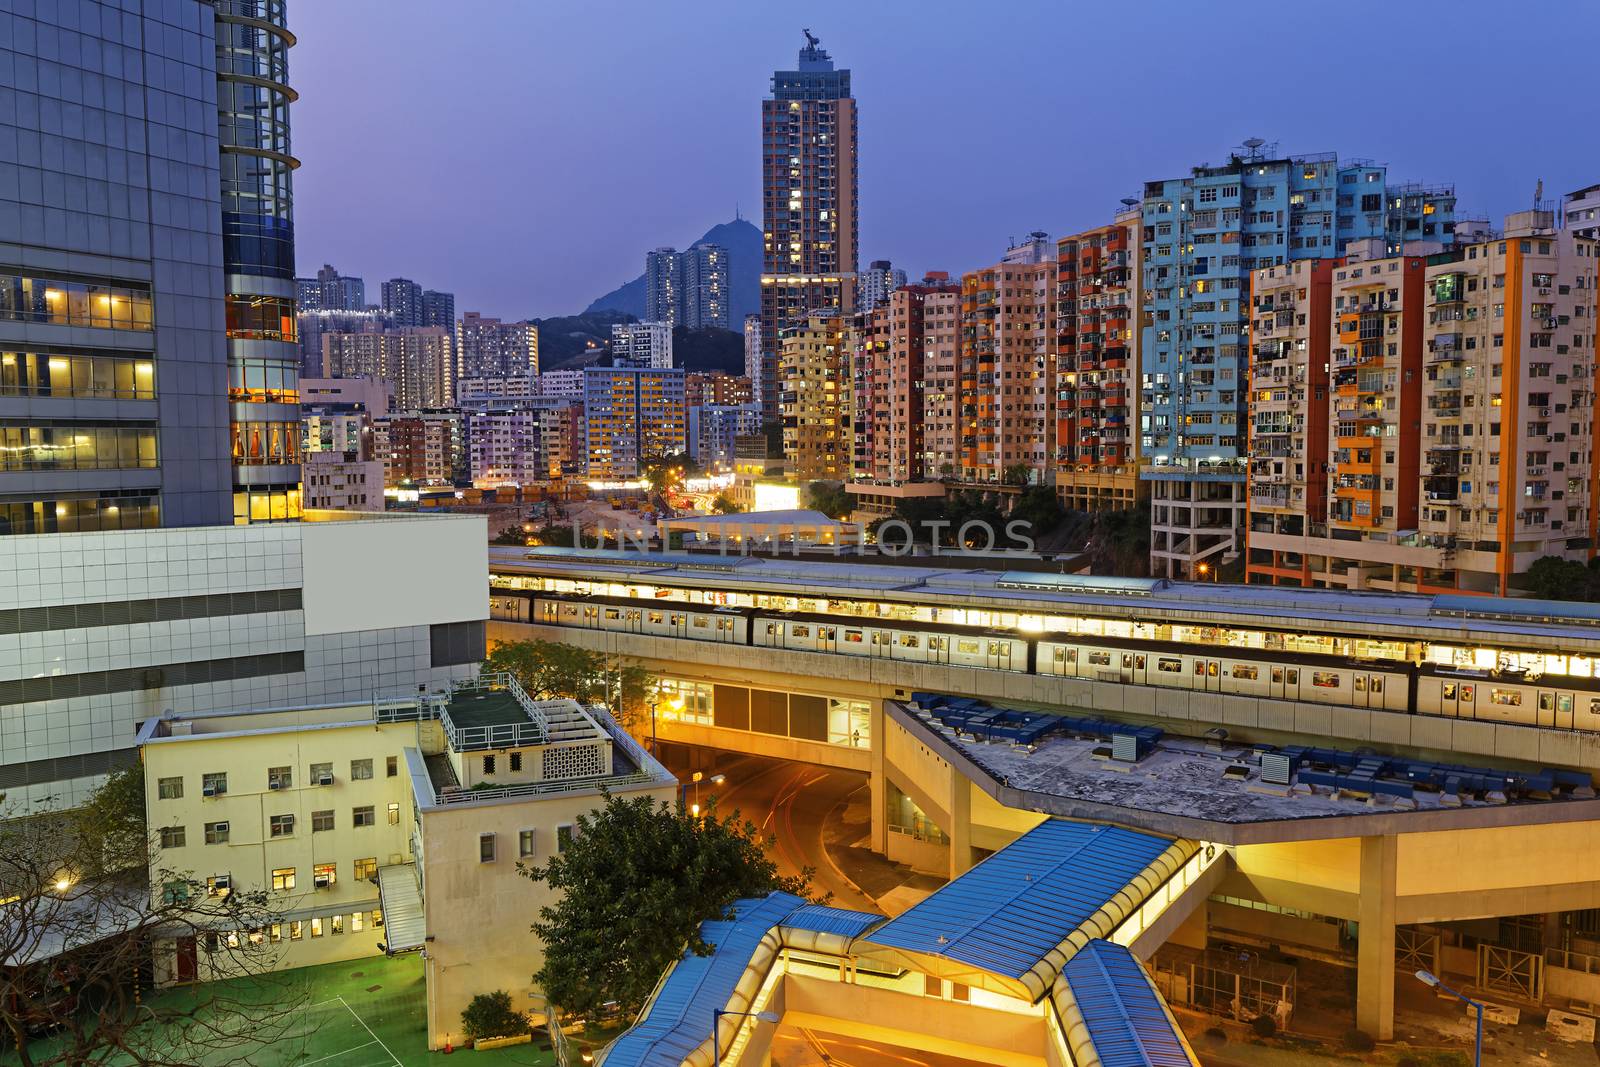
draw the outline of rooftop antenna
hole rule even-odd
[[[1538,210],[1543,198],[1544,183],[1541,177],[1537,183],[1533,201],[1533,209]]]
[[[1257,158],[1259,154],[1259,150],[1265,143],[1264,139],[1257,137],[1252,137],[1244,141],[1243,144],[1248,150],[1252,159]]]
[[[814,49],[820,44],[819,39],[814,36],[808,28],[804,28],[803,32],[808,42],[808,48]]]

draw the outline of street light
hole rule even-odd
[[[728,1016],[753,1018],[759,1021],[776,1024],[780,1021],[779,1015],[771,1011],[757,1012],[739,1012],[721,1009],[714,1009],[713,1014],[712,1040],[713,1048],[713,1067],[720,1067],[719,1026],[721,1017]]]
[[[1442,983],[1437,977],[1427,970],[1418,969],[1415,973],[1416,978],[1426,985],[1449,994],[1475,1010],[1476,1014],[1476,1029],[1474,1067],[1481,1067],[1483,1042],[1483,1024],[1485,1005],[1469,998]]]

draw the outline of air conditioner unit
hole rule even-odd
[[[202,795],[206,797],[211,797],[217,794],[216,786],[206,785],[202,789]]]
[[[212,880],[211,891],[214,893],[219,893],[227,891],[231,889],[231,875],[225,875],[223,876],[215,876]]]
[[[332,876],[328,875],[314,875],[314,887],[317,889],[324,889],[329,888],[332,883]]]
[[[274,779],[274,780],[269,781],[269,790],[280,790],[282,787],[282,782],[279,780]]]
[[[318,775],[317,785],[322,786],[331,786],[334,781],[333,775],[330,773]]]
[[[225,821],[214,824],[214,829],[217,833],[226,834],[230,832],[230,824]]]

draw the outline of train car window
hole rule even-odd
[[[652,624],[660,624],[663,620],[663,613],[658,611],[649,611],[648,621]],[[773,624],[768,623],[768,633],[773,633]]]
[[[672,613],[670,617],[670,624],[676,626],[682,624],[684,617],[681,613]]]
[[[1283,668],[1273,667],[1271,673],[1271,681],[1275,684],[1281,684],[1284,679]]]
[[[1455,683],[1444,683],[1442,687],[1442,698],[1445,700],[1452,700],[1456,699],[1457,691],[1457,687]]]
[[[615,620],[620,618],[621,614],[619,609],[611,608],[605,609],[605,618],[609,620]]]
[[[1562,693],[1557,695],[1557,711],[1563,713],[1572,713],[1574,709],[1575,698],[1573,694],[1567,693]]]
[[[1089,651],[1087,658],[1091,664],[1110,666],[1111,658],[1110,653],[1101,651]]]
[[[1379,694],[1383,692],[1384,683],[1382,677],[1374,677],[1370,679],[1369,686],[1371,694]]]
[[[1459,696],[1462,701],[1473,701],[1475,686],[1462,684],[1459,688]]]
[[[945,638],[938,636],[929,636],[928,647],[933,650],[942,650],[946,648],[946,642]]]
[[[1207,666],[1207,674],[1211,677],[1218,677],[1220,668],[1218,661],[1208,661]]]
[[[1299,673],[1298,669],[1287,669],[1286,674],[1286,683],[1289,685],[1299,685]]]
[[[1205,661],[1197,659],[1194,663],[1193,675],[1203,677],[1205,674]]]
[[[987,647],[987,654],[990,656],[998,656],[1000,651],[1000,643],[996,641],[989,641]]]
[[[1354,680],[1354,687],[1356,692],[1361,693],[1365,693],[1367,686],[1367,680],[1365,676],[1361,675],[1357,675]]]
[[[793,624],[790,631],[792,637],[802,638],[810,636],[810,629],[809,625],[799,624]]]
[[[695,628],[707,628],[708,624],[708,619],[704,616],[698,615],[693,617],[692,623]]]
[[[631,609],[627,611],[626,616],[627,620],[637,622],[642,618],[642,613],[636,609]]]
[[[911,648],[916,648],[920,647],[920,641],[918,636],[914,634],[901,634],[899,637],[899,643],[902,647]]]
[[[1522,702],[1522,693],[1516,690],[1492,688],[1490,700],[1493,704],[1507,706],[1520,706]]]
[[[818,638],[831,641],[835,639],[836,631],[834,627],[818,627]]]
[[[584,617],[588,619],[598,619],[598,610],[593,607],[586,607],[584,610]]]
[[[1339,686],[1341,681],[1339,673],[1318,671],[1312,673],[1312,683],[1313,687],[1331,688]]]
[[[1180,673],[1182,669],[1182,660],[1173,658],[1158,658],[1157,663],[1158,671],[1170,673]]]
[[[1590,715],[1600,715],[1600,698],[1591,698],[1590,705]]]
[[[1554,694],[1549,692],[1540,692],[1538,699],[1539,711],[1552,711],[1554,708]]]
[[[1135,657],[1135,668],[1142,670],[1146,668],[1146,655],[1140,654]]]
[[[1122,656],[1122,666],[1124,669],[1131,668],[1133,664],[1133,658],[1131,653],[1124,653]]]
[[[776,635],[778,631],[778,624],[770,622],[766,623],[766,632],[768,636]],[[652,612],[652,622],[660,622],[659,614]]]
[[[863,640],[863,631],[859,630],[845,630],[845,640],[849,643],[861,643]]]
[[[979,645],[977,641],[963,640],[959,640],[957,643],[958,652],[964,654],[977,654],[979,651]]]
[[[1258,680],[1258,671],[1257,666],[1236,664],[1231,667],[1231,676],[1236,679],[1247,680]]]

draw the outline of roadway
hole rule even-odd
[[[868,788],[868,777],[865,773],[700,748],[692,753],[704,777],[699,786],[700,803],[707,806],[714,796],[720,816],[736,812],[774,839],[767,850],[782,875],[797,876],[810,867],[814,889],[832,894],[831,903],[848,909],[879,910],[871,899],[858,891],[829,855],[824,843],[825,827],[853,795]],[[683,780],[688,780],[687,746],[673,745],[664,752],[667,766]],[[696,802],[695,785],[687,786],[688,803]],[[713,775],[725,775],[725,782],[714,786],[709,783]]]
[[[785,1023],[778,1026],[771,1051],[771,1061],[774,1067],[931,1067],[983,1067],[980,1061],[904,1047],[870,1039],[846,1036]]]

